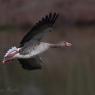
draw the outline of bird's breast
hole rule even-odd
[[[48,50],[50,45],[47,43],[42,42],[31,51],[31,55],[34,56],[43,52],[47,50]]]

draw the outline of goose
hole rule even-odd
[[[19,47],[17,47],[15,46],[8,50],[4,56],[3,61],[2,60],[3,64],[11,63],[10,62],[11,60],[16,59],[18,60],[21,65],[22,68],[26,70],[34,70],[41,69],[42,67],[41,63],[42,61],[42,60],[39,55],[44,52],[48,50],[50,48],[55,48],[70,47],[72,44],[66,41],[63,41],[59,43],[54,44],[52,43],[42,42],[41,40],[45,34],[46,35],[49,32],[53,31],[53,27],[55,22],[57,19],[59,15],[59,13],[58,15],[55,11],[54,13],[50,13],[45,16],[35,24],[23,38],[20,43]]]

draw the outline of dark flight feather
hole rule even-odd
[[[18,60],[20,63],[23,69],[30,70],[35,70],[43,68],[41,66],[41,64],[42,62],[39,57],[33,57],[35,58],[23,59],[18,59]]]
[[[49,29],[47,28],[52,28],[53,25],[58,17],[58,14],[56,13],[49,13],[49,15],[47,15],[44,17],[37,23],[31,28],[33,29],[30,29],[30,30],[24,37],[20,43],[20,47],[21,47],[27,42],[32,39],[32,40],[36,38],[34,37],[37,36],[42,33],[45,32],[45,30]],[[39,40],[42,36],[40,35],[41,37],[39,37],[35,40]],[[48,31],[46,31],[46,32],[47,32]]]

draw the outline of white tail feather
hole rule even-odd
[[[10,53],[14,51],[17,51],[19,49],[17,48],[15,46],[13,47],[7,51],[7,52],[4,57],[5,57]]]

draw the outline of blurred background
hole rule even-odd
[[[56,23],[54,27],[54,32],[48,33],[48,35],[42,39],[43,41],[48,42],[56,43],[61,41],[64,40],[72,43],[73,44],[71,48],[57,49],[50,49],[46,52],[40,55],[42,58],[45,64],[41,65],[44,67],[43,68],[42,70],[32,71],[27,71],[21,68],[20,64],[16,61],[13,61],[13,64],[8,64],[5,65],[1,63],[0,66],[0,95],[95,95],[95,41],[95,1],[93,0],[0,0],[0,59],[2,59],[7,49],[8,49],[12,46],[19,46],[19,42],[31,27],[42,17],[50,12],[56,12],[60,14],[60,16]]]

